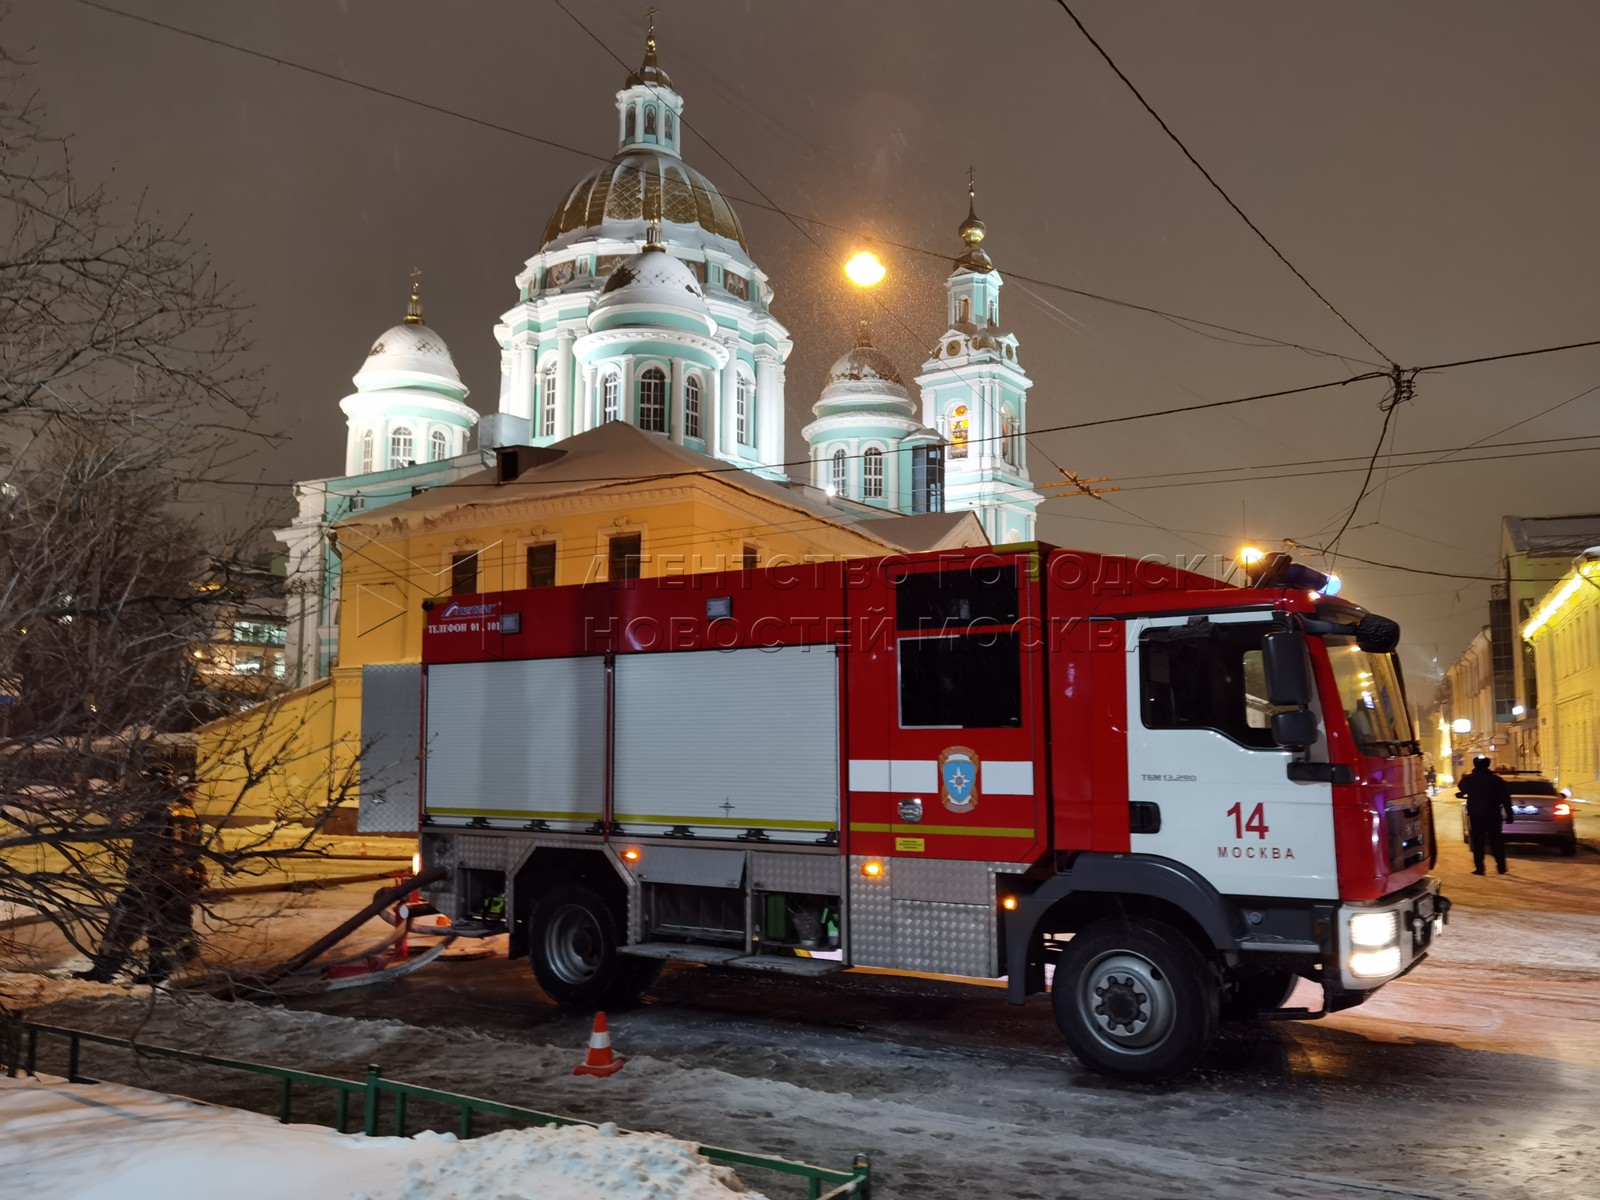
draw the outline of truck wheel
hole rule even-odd
[[[1220,1016],[1223,1021],[1242,1021],[1253,1020],[1262,1012],[1284,1007],[1298,982],[1298,976],[1290,970],[1272,970],[1236,978],[1222,996]]]
[[[531,921],[529,958],[535,978],[548,996],[559,1004],[580,1007],[627,1003],[637,999],[659,972],[659,964],[649,960],[631,959],[619,953],[621,942],[616,915],[602,897],[591,888],[577,883],[554,886],[536,906]]]
[[[1053,1004],[1057,1024],[1071,1049],[1084,1065],[1103,1074],[1140,1081],[1159,1081],[1177,1075],[1195,1063],[1209,1042],[1218,1016],[1218,990],[1209,967],[1191,941],[1169,926],[1152,920],[1109,919],[1096,922],[1073,937],[1064,950],[1053,980]]]

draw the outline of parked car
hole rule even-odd
[[[1551,781],[1532,773],[1500,771],[1511,794],[1514,822],[1501,821],[1505,842],[1544,843],[1558,845],[1563,855],[1574,856],[1578,850],[1570,793],[1557,788]],[[1462,809],[1463,839],[1470,844],[1470,819],[1464,803]]]

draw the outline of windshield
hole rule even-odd
[[[1341,703],[1355,741],[1363,751],[1396,751],[1414,738],[1396,657],[1391,653],[1370,653],[1361,649],[1353,639],[1328,637],[1326,643]]]

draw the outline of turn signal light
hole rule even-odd
[[[1001,902],[1001,906],[1004,910],[1013,911],[1017,909],[1018,905],[1017,897],[1008,895],[1002,898]]]
[[[621,858],[628,862],[636,862],[641,858],[640,851],[636,848],[629,847],[621,852]]]
[[[877,878],[882,876],[884,872],[884,867],[882,862],[875,860],[870,860],[862,864],[861,869],[861,873],[868,878]]]
[[[1570,804],[1563,802],[1558,802],[1553,809],[1553,816],[1560,817],[1570,816],[1572,811]]]

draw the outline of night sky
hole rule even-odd
[[[874,332],[910,378],[944,327],[942,287],[972,165],[997,267],[1347,356],[1261,345],[1009,279],[1001,303],[1034,384],[1027,418],[1032,429],[1344,378],[1377,359],[1232,213],[1050,0],[731,3],[663,0],[659,58],[686,99],[686,157],[732,199],[797,346],[787,368],[791,459],[828,365],[849,345],[863,303],[843,285],[836,263],[871,236],[891,269]],[[1075,0],[1079,16],[1194,153],[1281,250],[1387,356],[1406,366],[1600,337],[1600,86],[1594,66],[1600,10],[1593,0],[1184,4]],[[481,412],[494,410],[499,360],[491,331],[551,211],[595,161],[63,0],[18,0],[3,33],[11,49],[33,49],[32,77],[83,173],[182,219],[255,306],[255,341],[288,442],[240,477],[282,482],[340,471],[346,432],[338,405],[374,337],[403,316],[409,269],[421,266],[427,322],[445,338]],[[115,0],[128,10],[609,158],[615,147],[613,96],[627,72],[550,0],[300,0],[295,3]],[[1029,461],[1036,485],[1057,477],[1049,462],[1126,486],[1119,494],[1049,500],[1039,514],[1043,540],[1123,553],[1231,553],[1241,541],[1328,537],[1359,490],[1360,472],[1218,484],[1131,477],[1271,464],[1371,454],[1382,422],[1380,381],[1300,397],[1032,439]],[[1593,454],[1571,453],[1417,470],[1373,490],[1342,542],[1347,554],[1465,576],[1493,573],[1501,515],[1600,511]],[[1599,348],[1418,377],[1416,399],[1394,415],[1395,450],[1460,447],[1600,384]],[[1343,563],[1348,596],[1404,622],[1418,696],[1485,620],[1486,584]],[[574,12],[630,67],[641,57],[645,4],[570,2]],[[1600,435],[1600,390],[1490,441]],[[801,226],[745,202],[763,192],[786,211],[853,231]],[[288,488],[261,496],[288,514]]]

